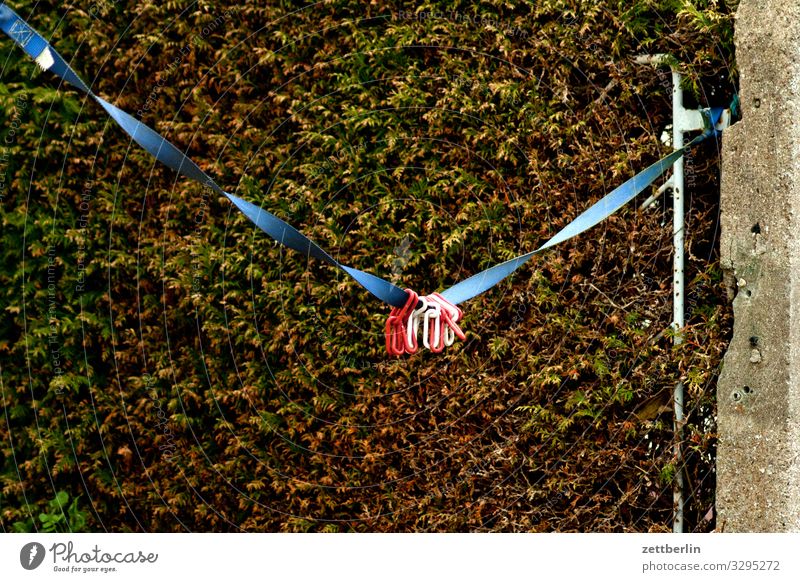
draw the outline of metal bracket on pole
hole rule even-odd
[[[648,208],[654,204],[665,190],[669,189],[673,189],[674,185],[674,181],[672,175],[656,190],[656,192],[646,199],[640,206],[640,210],[644,210]]]

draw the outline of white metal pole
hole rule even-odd
[[[673,176],[667,181],[673,192],[673,315],[674,345],[683,343],[682,331],[685,325],[685,202],[684,179],[684,159],[682,155],[673,165]],[[673,532],[681,534],[684,530],[684,508],[685,504],[682,444],[684,419],[684,384],[679,380],[674,387],[674,436],[673,451],[675,464],[673,486]],[[683,92],[681,88],[681,76],[676,68],[672,65],[673,104],[673,148],[678,151],[683,145],[685,133],[705,129],[705,120],[701,110],[686,110],[683,105]],[[670,63],[668,56],[663,54],[637,56],[636,62],[643,64],[665,65]],[[718,128],[726,128],[730,121],[730,112],[723,112]],[[644,203],[643,207],[650,206],[653,196]]]
[[[674,345],[683,343],[682,331],[685,325],[685,202],[684,179],[684,158],[680,157],[673,165],[673,176],[668,180],[673,192],[673,315]],[[684,508],[685,504],[682,444],[684,417],[684,384],[679,380],[673,389],[674,411],[674,438],[673,449],[674,461],[673,498],[673,532],[681,534],[684,530]],[[697,110],[686,110],[683,105],[683,92],[681,88],[681,75],[673,65],[672,69],[673,125],[673,148],[678,151],[683,145],[685,132],[703,129],[704,121],[701,112]],[[666,54],[639,56],[636,61],[643,64],[664,65],[670,62]]]
[[[673,310],[674,345],[683,343],[682,333],[685,323],[685,286],[684,275],[685,259],[684,255],[685,245],[684,159],[682,155],[673,165],[673,243],[674,247]],[[684,530],[684,488],[682,442],[684,415],[684,384],[679,379],[674,388],[674,470],[673,501],[674,509],[673,532],[681,534]],[[673,68],[672,72],[673,94],[673,147],[676,151],[683,146],[684,134],[682,123],[684,117],[683,104],[683,92],[681,86],[681,75]]]

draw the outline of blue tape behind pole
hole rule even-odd
[[[512,273],[535,255],[560,243],[570,239],[586,231],[608,217],[630,201],[643,190],[650,185],[682,156],[689,148],[705,139],[715,131],[713,127],[719,119],[723,109],[715,109],[710,112],[710,128],[683,147],[648,167],[647,169],[625,182],[585,211],[535,251],[525,254],[485,270],[449,288],[441,293],[451,303],[460,304],[490,289]]]
[[[225,196],[252,222],[262,231],[283,245],[296,251],[325,262],[345,272],[381,301],[396,307],[404,306],[408,297],[404,290],[379,277],[340,263],[310,239],[280,218],[257,206],[225,191],[193,161],[165,138],[127,113],[96,95],[90,89],[46,40],[3,2],[0,6],[0,29],[31,57],[39,62],[44,52],[49,50],[52,63],[48,70],[93,98],[135,142],[167,167]],[[691,147],[716,132],[714,128],[723,109],[713,109],[708,112],[706,131],[684,147],[675,151],[624,183],[584,212],[538,249],[485,270],[440,293],[453,304],[459,304],[484,292],[496,285],[525,263],[534,255],[584,232],[615,212],[651,184]]]

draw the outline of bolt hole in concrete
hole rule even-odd
[[[751,336],[749,339],[749,340],[751,347],[757,347],[758,343],[758,337],[756,336]]]
[[[760,108],[761,102],[759,98],[755,98],[753,103],[755,108]]]
[[[748,289],[748,290],[745,291],[745,294],[748,298],[752,296],[752,291]]]
[[[732,394],[732,399],[734,402],[738,402],[741,401],[742,397],[742,396],[741,392],[737,391],[734,391]]]
[[[752,392],[752,391],[751,387],[747,386],[744,386],[743,388],[743,392],[746,394],[751,394]]]
[[[761,228],[759,223],[757,223],[752,227],[751,232],[754,234],[761,234]]]

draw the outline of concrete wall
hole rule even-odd
[[[800,531],[800,3],[784,0],[741,0],[736,21],[737,61],[741,76],[740,94],[743,119],[723,133],[721,250],[723,265],[734,301],[734,334],[718,385],[718,427],[719,431],[717,499],[718,529],[725,531]]]

